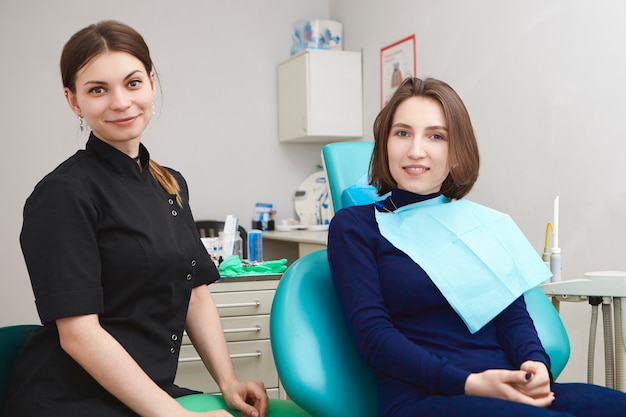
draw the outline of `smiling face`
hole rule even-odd
[[[148,73],[140,60],[127,52],[107,52],[96,56],[77,72],[74,92],[65,87],[65,96],[71,108],[79,117],[84,117],[87,123],[98,138],[131,156],[137,155],[141,135],[151,119],[155,93],[154,72]]]
[[[391,175],[397,184],[397,188],[419,194],[426,195],[440,191],[443,182],[449,174],[448,153],[448,130],[442,106],[437,101],[426,97],[415,96],[408,98],[398,105],[394,115],[387,143],[388,163]]]

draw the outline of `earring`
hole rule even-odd
[[[85,129],[85,121],[83,117],[82,116],[78,116],[79,126],[80,131],[83,132]]]
[[[154,116],[156,113],[156,99],[153,99],[152,104],[152,115]]]

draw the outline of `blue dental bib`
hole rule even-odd
[[[392,213],[376,211],[375,215],[381,234],[398,249],[404,252],[425,271],[466,325],[471,333],[475,333],[526,291],[540,284],[550,277],[551,273],[518,227],[508,215],[467,200],[450,201],[442,195],[436,198],[404,206]]]

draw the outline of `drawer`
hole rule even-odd
[[[239,281],[235,279],[225,278],[223,282],[214,282],[208,286],[212,294],[223,292],[251,291],[266,290],[274,290],[277,288],[281,275],[272,275],[273,279],[269,279],[246,281]]]
[[[270,319],[270,315],[260,315],[256,316],[222,317],[222,322],[227,342],[236,341],[248,341],[265,339],[269,340],[270,336],[269,327]]]
[[[271,308],[275,290],[265,290],[263,291],[224,292],[213,294],[214,299],[221,317],[254,315],[263,314],[270,314]]]
[[[256,316],[223,317],[221,320],[227,342],[234,341],[242,341],[253,340],[270,339],[270,334],[269,330],[270,316],[268,315],[260,315]],[[186,332],[184,332],[182,344],[185,345],[191,345],[191,341],[188,337]]]
[[[240,381],[259,380],[263,382],[268,389],[278,388],[278,375],[275,367],[269,339],[260,341],[229,342],[228,347],[237,377]],[[175,383],[180,386],[208,393],[214,393],[219,392],[217,385],[206,369],[192,345],[182,345]]]

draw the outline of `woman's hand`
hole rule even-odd
[[[228,406],[241,411],[243,417],[264,417],[267,411],[268,401],[268,397],[263,383],[256,381],[249,381],[242,383],[236,383],[222,389],[222,394]]]
[[[525,372],[526,383],[516,384],[516,388],[521,392],[526,395],[533,398],[544,398],[551,395],[550,380],[549,372],[545,364],[541,362],[531,361],[526,361],[521,365],[520,369]]]
[[[537,362],[525,362],[524,369],[517,371],[513,370],[489,370],[479,373],[470,374],[465,383],[465,394],[472,395],[496,398],[542,407],[549,407],[552,403],[554,399],[554,395],[550,390],[548,377],[547,391],[542,374]],[[535,367],[531,373],[531,366]],[[531,375],[527,380],[527,374]],[[532,379],[536,377],[536,381]]]

